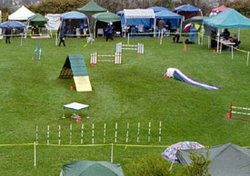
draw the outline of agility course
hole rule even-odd
[[[122,56],[121,52],[116,52],[113,54],[98,54],[96,51],[95,53],[91,53],[90,63],[91,65],[95,65],[99,62],[114,62],[114,64],[122,64]],[[105,58],[107,59],[101,59],[103,58]],[[111,59],[108,59],[106,58],[110,58]]]
[[[133,50],[138,52],[136,53],[140,55],[144,54],[144,44],[138,43],[136,45],[124,44],[121,42],[119,43],[117,43],[116,46],[116,52],[120,52],[120,53],[124,50]]]
[[[63,67],[60,74],[59,78],[62,79],[69,79],[73,78],[74,80],[77,92],[85,92],[92,91],[92,89],[89,78],[85,62],[84,61],[83,56],[79,54],[78,55],[70,54],[67,57]]]
[[[230,109],[229,113],[226,114],[226,118],[229,120],[247,121],[250,121],[250,117],[247,116],[250,116],[250,108],[246,107],[233,106],[232,101],[230,103]],[[237,115],[235,116],[237,117],[233,117],[233,114]],[[239,115],[242,117],[237,116]]]
[[[179,69],[173,68],[168,68],[165,74],[165,79],[169,78],[173,78],[180,81],[187,83],[191,85],[197,86],[203,88],[210,90],[217,90],[221,88],[222,87],[207,84],[196,81],[182,73]]]

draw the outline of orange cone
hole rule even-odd
[[[182,48],[183,52],[185,52],[187,51],[187,46],[185,42],[183,45],[183,50]]]
[[[217,54],[216,53],[216,51],[214,47],[213,49],[213,55]]]
[[[70,90],[73,91],[74,90],[74,86],[70,86]]]

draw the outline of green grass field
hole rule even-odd
[[[122,38],[117,38],[113,41],[105,42],[104,38],[99,38],[91,45],[84,47],[85,39],[66,38],[66,47],[59,47],[55,45],[55,39],[25,39],[20,47],[20,39],[15,38],[10,45],[5,45],[4,40],[0,41],[1,60],[0,64],[1,84],[0,95],[1,101],[0,110],[1,114],[0,123],[0,144],[14,144],[12,145],[0,145],[0,176],[18,175],[22,176],[45,175],[59,175],[60,169],[64,163],[83,159],[94,160],[110,160],[110,145],[86,147],[80,146],[81,134],[81,125],[70,118],[62,119],[63,105],[73,102],[78,102],[90,105],[90,119],[83,118],[84,128],[84,144],[91,144],[92,124],[95,124],[95,144],[103,144],[103,130],[104,122],[107,126],[106,139],[107,144],[114,143],[115,123],[118,123],[117,136],[117,144],[125,144],[126,124],[130,123],[129,144],[137,144],[152,145],[156,147],[125,146],[114,146],[114,162],[121,164],[126,175],[130,175],[128,165],[134,160],[147,156],[156,155],[160,156],[165,147],[159,146],[167,146],[180,141],[196,141],[207,146],[222,144],[231,142],[243,146],[250,146],[250,122],[234,121],[226,120],[225,115],[229,110],[230,99],[237,106],[250,107],[250,95],[249,91],[250,81],[250,66],[246,66],[247,53],[235,52],[233,60],[229,51],[224,51],[220,54],[214,55],[212,50],[208,48],[205,41],[204,45],[188,45],[187,53],[182,51],[182,44],[173,44],[170,38],[165,38],[162,45],[159,45],[159,38],[134,38],[129,40],[131,44],[141,43],[145,44],[145,55],[138,56],[135,51],[123,51],[123,65],[115,65],[111,63],[99,63],[93,67],[89,65],[90,53],[97,51],[102,54],[113,54],[117,42],[128,42]],[[93,88],[93,92],[79,93],[69,89],[74,83],[73,79],[68,80],[58,79],[62,67],[68,54],[83,54],[87,65],[91,83]],[[174,67],[179,69],[187,75],[202,82],[221,86],[224,88],[216,91],[207,90],[189,85],[172,79],[164,80],[164,73],[167,67]],[[50,144],[57,144],[58,125],[62,126],[61,137],[61,144],[69,145],[69,127],[71,123],[73,127],[72,146],[62,146],[46,145],[46,133],[47,125],[50,125]],[[35,142],[36,124],[39,129],[39,144],[37,148],[37,167],[33,167],[33,145],[28,144]],[[241,30],[241,49],[250,50],[249,30]],[[42,45],[42,57],[40,61],[32,61],[32,56],[37,45]],[[151,137],[148,144],[148,123],[152,122]],[[162,125],[161,143],[159,140],[159,125],[160,121]],[[140,141],[137,143],[138,123],[140,123]],[[67,111],[67,117],[71,115],[72,111]],[[86,112],[82,111],[82,116],[86,117]]]

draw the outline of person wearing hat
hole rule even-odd
[[[109,39],[113,40],[112,34],[113,32],[113,28],[112,23],[109,23],[106,28],[105,30],[106,40],[107,42]]]

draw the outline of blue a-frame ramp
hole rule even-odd
[[[64,79],[68,79],[73,78],[75,83],[76,89],[79,92],[83,92],[92,91],[92,89],[89,78],[86,65],[84,61],[83,55],[78,54],[78,55],[73,54],[69,54],[67,57],[63,67],[60,74],[59,78]]]

